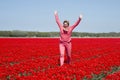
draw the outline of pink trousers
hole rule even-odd
[[[67,63],[70,64],[71,56],[71,42],[60,42],[59,46],[60,52],[60,65],[61,67],[64,63],[64,53],[66,50],[67,56]]]

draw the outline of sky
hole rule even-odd
[[[61,23],[65,20],[69,20],[71,26],[72,25],[77,21],[77,20],[80,14],[84,15],[83,16],[83,18],[81,22],[74,30],[76,32],[96,32],[94,33],[103,32],[120,32],[120,0],[0,0],[0,30],[14,30],[31,31],[50,32],[54,32],[59,31],[59,29],[56,23],[54,15],[54,11],[58,11],[59,16]]]

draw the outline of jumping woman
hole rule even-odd
[[[67,57],[67,63],[70,64],[71,62],[71,35],[73,30],[80,22],[82,18],[82,15],[80,15],[77,21],[74,25],[70,26],[69,25],[69,21],[66,20],[62,23],[64,24],[61,24],[58,16],[58,12],[56,10],[54,13],[56,21],[57,25],[58,24],[60,31],[60,42],[59,46],[60,52],[60,65],[61,67],[64,63],[64,53],[66,49]]]

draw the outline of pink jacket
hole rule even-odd
[[[58,15],[58,14],[55,15],[56,23],[58,24],[60,31],[60,41],[66,42],[70,42],[71,40],[71,35],[74,28],[79,24],[81,20],[79,16],[79,18],[75,24],[71,26],[68,27],[68,31],[64,31],[63,26],[60,22]]]

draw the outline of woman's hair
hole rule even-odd
[[[66,23],[67,23],[69,27],[69,21],[67,20],[66,19],[63,23],[63,24]]]

